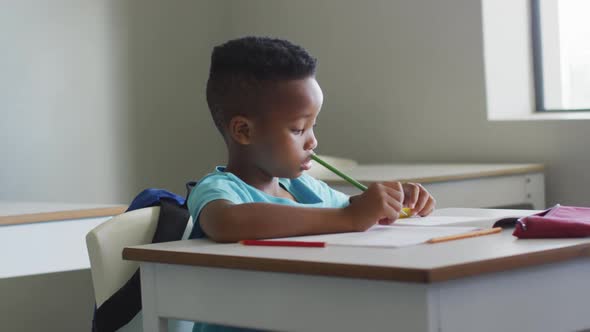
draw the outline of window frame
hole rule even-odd
[[[530,7],[532,47],[533,82],[534,92],[534,101],[535,107],[534,111],[537,113],[557,113],[572,112],[576,113],[585,112],[590,112],[590,108],[577,108],[549,109],[545,107],[545,81],[544,83],[543,48],[542,35],[541,0],[530,0]]]

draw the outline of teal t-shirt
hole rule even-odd
[[[198,217],[203,207],[211,201],[220,199],[227,200],[235,204],[252,203],[270,203],[304,207],[335,208],[346,207],[349,203],[349,196],[331,188],[325,183],[306,174],[294,179],[279,178],[279,182],[283,188],[293,195],[296,201],[267,194],[249,185],[233,174],[225,171],[224,167],[218,166],[215,171],[203,177],[192,191],[187,202],[189,211],[194,221],[193,229],[189,238],[200,238],[206,236],[201,229]]]
[[[345,194],[330,188],[327,184],[306,174],[295,179],[279,178],[279,182],[283,188],[293,195],[296,201],[267,194],[249,185],[233,174],[225,171],[225,167],[218,166],[214,172],[207,175],[200,180],[189,196],[187,204],[194,223],[193,230],[188,238],[199,238],[206,237],[200,226],[199,217],[201,211],[209,202],[220,199],[227,200],[235,204],[252,203],[271,203],[305,207],[332,208],[346,207],[349,203],[349,196]],[[192,332],[243,332],[256,330],[202,323],[196,322]]]

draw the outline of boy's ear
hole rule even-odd
[[[251,120],[243,116],[238,115],[231,118],[228,129],[231,138],[238,143],[243,145],[247,145],[251,143],[252,139],[253,129],[253,124]]]

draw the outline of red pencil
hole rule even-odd
[[[298,247],[313,247],[317,248],[326,246],[325,242],[320,242],[298,241],[272,240],[240,240],[239,243],[250,246],[275,246]]]

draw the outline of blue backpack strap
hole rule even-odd
[[[139,193],[133,200],[126,211],[127,212],[142,208],[159,205],[160,200],[165,198],[170,199],[176,201],[180,205],[185,204],[185,199],[178,195],[163,189],[152,188],[148,188]]]

